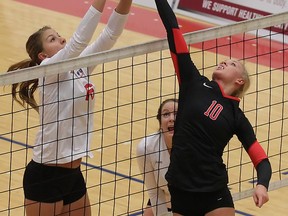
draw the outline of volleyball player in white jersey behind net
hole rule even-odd
[[[149,196],[149,200],[145,209],[143,216],[149,216],[164,215],[171,211],[170,194],[168,190],[167,183],[165,177],[170,161],[170,154],[172,146],[172,139],[174,132],[174,124],[178,108],[178,99],[165,99],[160,105],[158,109],[157,118],[160,127],[158,132],[147,136],[141,140],[137,147],[137,161]]]
[[[37,134],[33,154],[33,158],[26,168],[23,183],[25,198],[26,216],[39,215],[43,216],[64,215],[76,216],[80,215],[91,216],[91,209],[85,181],[80,169],[81,158],[87,156],[93,156],[89,151],[90,135],[93,126],[94,86],[89,80],[89,75],[95,67],[89,67],[19,83],[12,85],[12,97],[23,106],[29,105],[39,113],[40,119],[40,128]],[[86,55],[110,49],[115,43],[123,31],[133,0],[121,0],[113,11],[106,26],[100,35],[92,44],[88,45],[98,24],[105,5],[106,0],[94,0],[73,35],[69,41],[62,37],[52,28],[45,26],[30,36],[26,44],[26,50],[30,58],[10,66],[9,71],[40,65],[49,64],[74,57]],[[34,91],[39,88],[39,104],[34,98]]]

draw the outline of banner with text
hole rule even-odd
[[[207,14],[218,17],[233,21],[240,21],[252,19],[272,14],[270,13],[252,8],[222,0],[199,0],[195,1],[187,0],[179,0],[178,9],[194,12],[199,12],[207,15]],[[283,24],[281,25],[272,27],[272,30],[276,32],[283,32],[283,28],[286,33],[284,34],[288,34],[287,30],[288,28],[288,24]]]
[[[248,7],[249,8],[260,9],[258,10],[264,11],[270,13],[279,13],[284,12],[288,10],[288,0],[225,0],[223,1],[228,1],[232,3]]]

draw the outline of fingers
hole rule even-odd
[[[263,203],[264,205],[263,200],[261,196],[259,197],[258,198],[256,203],[255,203],[257,207],[261,208],[263,205]]]
[[[268,192],[267,194],[267,189],[265,187],[258,185],[260,186],[257,186],[254,192],[253,197],[255,204],[257,207],[261,208],[265,203],[269,201]]]
[[[258,199],[255,193],[253,195],[253,199],[256,206],[258,206]]]

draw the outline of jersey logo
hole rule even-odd
[[[81,69],[76,70],[78,71],[74,70],[70,71],[70,73],[73,73],[77,78],[81,78],[85,76],[85,75],[84,71],[80,68]]]
[[[89,100],[89,96],[91,96],[92,101],[94,98],[94,88],[92,84],[90,83],[88,83],[84,86],[86,90],[86,96],[85,100],[88,101]]]
[[[210,86],[205,83],[207,82],[204,82],[203,85],[204,86],[211,89],[214,88]]]

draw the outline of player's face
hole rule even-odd
[[[232,83],[236,81],[238,79],[242,79],[242,74],[244,70],[244,66],[238,61],[230,59],[229,59],[220,63],[217,67],[213,73],[212,78],[214,80],[220,80],[224,82],[225,83]]]
[[[161,124],[160,126],[165,136],[171,136],[171,139],[174,133],[174,123],[175,121],[178,108],[178,103],[172,102],[174,101],[170,101],[166,103],[165,103],[161,111]]]
[[[44,57],[51,57],[57,53],[59,51],[65,47],[66,43],[66,39],[62,37],[53,29],[48,29],[43,33],[42,38],[43,50],[42,52]]]

